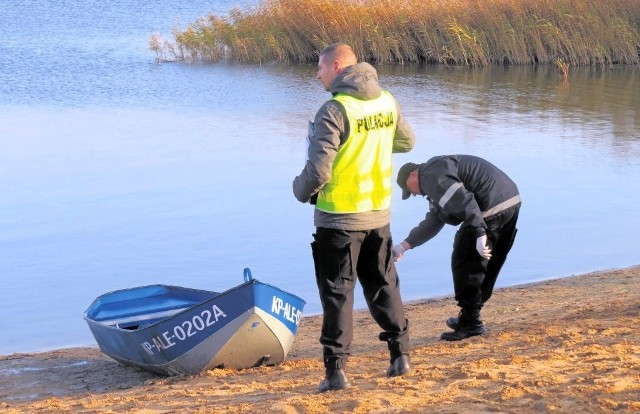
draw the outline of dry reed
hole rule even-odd
[[[343,41],[352,45],[359,58],[374,63],[396,63],[413,62],[476,66],[499,64],[562,64],[567,66],[623,64],[640,64],[640,0],[263,0],[257,7],[244,10],[233,8],[226,17],[211,15],[200,19],[183,30],[174,29],[175,45],[161,39],[156,33],[149,44],[160,60],[166,60],[169,55],[176,59],[214,61],[225,58],[245,62],[283,61],[288,62],[315,62],[319,50],[336,41]]]

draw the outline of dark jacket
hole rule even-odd
[[[429,200],[429,211],[423,221],[411,231],[405,240],[413,247],[421,245],[436,235],[445,224],[461,225],[460,231],[474,231],[476,238],[486,234],[486,221],[495,215],[521,204],[517,186],[505,173],[489,162],[479,157],[468,155],[435,156],[418,167],[420,192]]]
[[[313,124],[309,126],[309,138],[308,159],[303,170],[293,181],[293,193],[300,202],[308,202],[312,196],[320,190],[331,177],[333,163],[339,148],[350,135],[350,125],[343,105],[335,100],[329,100],[323,104],[316,114]],[[346,68],[333,82],[330,90],[333,95],[340,92],[365,100],[379,98],[381,91],[376,71],[370,64],[362,62]],[[390,209],[385,210],[348,214],[332,214],[315,209],[314,218],[314,226],[348,230],[366,230],[381,227],[390,223]],[[403,117],[397,104],[398,122],[393,144],[393,152],[408,152],[413,148],[415,141],[414,132]]]

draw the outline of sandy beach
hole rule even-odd
[[[439,340],[446,318],[458,313],[452,297],[406,303],[410,321],[413,369],[407,376],[389,379],[384,374],[389,362],[385,344],[377,340],[378,329],[366,310],[356,312],[354,345],[347,372],[354,386],[348,390],[318,394],[316,390],[323,373],[319,341],[320,316],[303,317],[292,351],[281,365],[237,371],[218,369],[187,377],[162,377],[120,364],[103,355],[97,347],[64,349],[48,352],[0,356],[0,413],[252,413],[420,413],[424,412],[455,413],[503,412],[508,413],[556,412],[567,413],[640,412],[640,265],[629,268],[610,270],[496,290],[482,314],[488,334],[454,343]]]

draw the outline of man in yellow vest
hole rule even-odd
[[[318,387],[321,392],[346,388],[351,385],[344,371],[349,354],[353,335],[352,315],[356,280],[360,281],[371,314],[382,330],[378,339],[387,343],[390,354],[390,365],[386,376],[402,376],[410,371],[408,326],[399,289],[399,281],[393,258],[390,228],[390,209],[392,186],[392,152],[408,152],[414,147],[415,135],[402,115],[394,98],[380,87],[376,70],[366,62],[359,63],[351,47],[343,43],[336,43],[325,48],[319,56],[317,77],[333,97],[321,106],[309,128],[307,161],[303,170],[293,181],[293,193],[300,202],[315,204],[314,221],[316,228],[311,245],[317,283],[323,310],[323,322],[320,340],[323,347],[325,378]]]

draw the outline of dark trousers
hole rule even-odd
[[[517,231],[516,225],[519,213],[520,206],[518,205],[485,220],[487,227],[487,244],[491,250],[492,257],[488,260],[481,258],[476,249],[476,237],[474,231],[461,229],[455,235],[451,264],[454,284],[455,298],[461,308],[478,309],[491,297],[498,275],[506,260],[508,254],[513,244]]]
[[[343,367],[349,354],[353,336],[353,319],[354,287],[359,279],[371,315],[383,331],[379,335],[379,339],[386,342],[392,358],[409,352],[408,321],[405,314],[399,288],[399,281],[391,251],[392,243],[389,224],[381,228],[363,231],[348,231],[325,228],[317,228],[311,245],[315,267],[316,279],[323,310],[323,321],[320,342],[323,346],[324,363],[327,369],[335,369]]]

